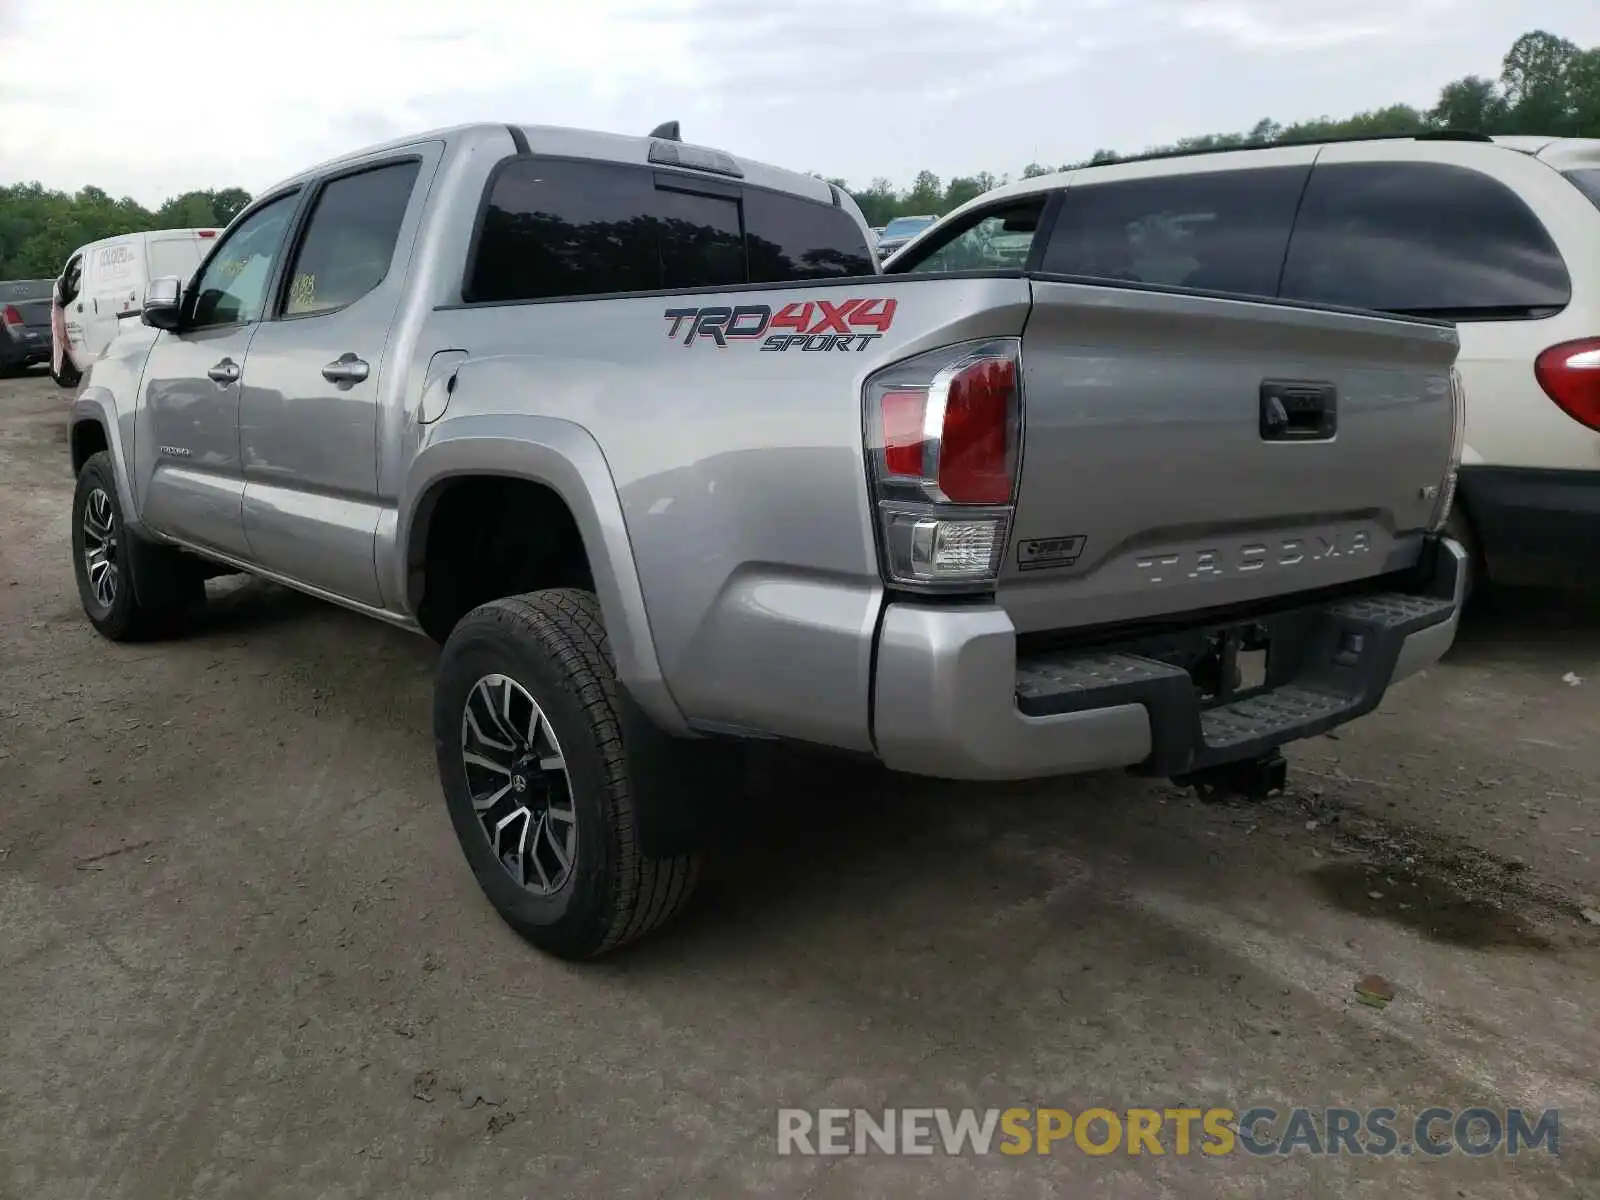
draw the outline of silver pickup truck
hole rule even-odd
[[[442,788],[468,862],[499,914],[538,946],[565,957],[593,956],[647,931],[680,909],[693,887],[706,834],[740,784],[741,745],[772,738],[870,756],[896,770],[955,779],[1018,779],[1117,767],[1233,792],[1281,785],[1281,746],[1370,712],[1391,682],[1436,660],[1453,640],[1464,575],[1461,549],[1443,536],[1462,436],[1454,329],[1442,323],[1004,269],[929,276],[880,274],[857,206],[830,184],[682,142],[670,126],[642,139],[541,127],[481,125],[418,135],[319,166],[267,191],[234,221],[191,281],[152,281],[143,311],[95,365],[71,411],[72,551],[84,610],[113,641],[162,633],[202,599],[207,577],[248,571],[429,636],[441,643],[433,723]]]

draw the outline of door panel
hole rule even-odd
[[[157,531],[240,557],[250,557],[241,514],[244,484],[239,451],[239,405],[247,354],[255,336],[299,196],[292,192],[269,200],[243,218],[204,266],[185,302],[183,329],[159,334],[146,362],[135,434],[138,461],[149,476],[139,481],[144,519]]]
[[[264,323],[251,347],[250,373],[240,403],[240,451],[245,482],[243,521],[254,559],[272,570],[343,597],[377,606],[383,602],[374,560],[374,539],[382,509],[377,488],[377,430],[385,383],[385,347],[400,299],[420,205],[411,197],[424,194],[434,158],[420,155],[371,166],[327,182],[315,199],[275,319]]]
[[[249,553],[241,521],[243,481],[239,467],[238,432],[239,382],[218,382],[207,373],[227,362],[241,368],[257,325],[230,325],[181,335],[160,334],[145,368],[143,417],[135,436],[150,439],[146,461],[153,462],[152,474],[144,490],[144,519],[157,531],[240,556]]]

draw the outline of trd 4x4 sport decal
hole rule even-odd
[[[703,338],[724,349],[731,341],[746,342],[764,338],[762,351],[860,351],[890,329],[898,302],[891,298],[858,298],[836,302],[824,300],[789,303],[775,314],[770,306],[757,304],[734,306],[668,308],[664,313],[668,336],[688,346]]]

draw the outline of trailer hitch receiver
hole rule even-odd
[[[1219,802],[1234,798],[1259,801],[1286,789],[1287,763],[1281,752],[1275,750],[1259,757],[1207,767],[1171,778],[1174,784],[1181,787],[1192,787],[1203,802]]]

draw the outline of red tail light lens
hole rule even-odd
[[[0,321],[9,327],[19,327],[25,324],[24,320],[19,310],[13,305],[6,305],[4,309],[0,314]]]
[[[1012,493],[1018,408],[1016,363],[1010,359],[986,358],[964,367],[949,382],[944,410],[938,474],[939,489],[954,503],[995,505],[1008,503]]]
[[[1003,505],[1010,501],[1014,481],[1020,412],[1016,361],[1007,357],[977,357],[938,374],[927,388],[893,387],[878,396],[884,467],[889,476],[923,481],[937,487],[938,499],[954,504]],[[934,441],[930,447],[928,423],[930,407],[934,415]],[[930,448],[937,463],[930,462]]]
[[[201,239],[208,239],[216,237],[216,231],[207,229],[198,231],[198,237]]]
[[[1569,416],[1591,429],[1600,430],[1600,337],[1562,343],[1551,347],[1539,355],[1535,363],[1535,375],[1544,392]]]

